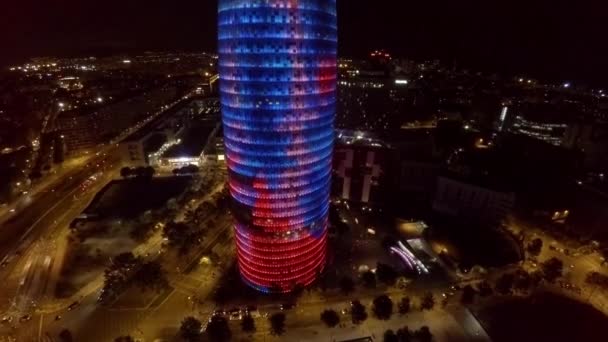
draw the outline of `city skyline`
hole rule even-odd
[[[493,1],[435,2],[347,0],[220,0],[140,1],[24,0],[3,6],[8,19],[0,22],[0,189],[0,341],[95,342],[361,341],[472,342],[605,341],[608,307],[608,92],[604,38],[608,15],[601,5]]]
[[[491,4],[482,2],[425,4],[389,1],[383,6],[370,6],[364,1],[343,1],[338,1],[339,22],[340,54],[346,56],[361,56],[373,49],[386,48],[396,55],[418,59],[440,59],[459,66],[479,68],[483,71],[513,74],[527,73],[534,77],[583,82],[601,86],[608,73],[603,61],[608,58],[608,50],[600,43],[608,22],[603,4],[565,4],[544,2],[531,3],[495,2]],[[152,3],[143,8],[137,4],[125,4],[110,0],[102,5],[68,0],[60,6],[49,3],[34,5],[28,1],[7,5],[8,19],[0,23],[0,40],[8,52],[0,58],[1,65],[20,62],[29,57],[51,55],[93,55],[103,53],[135,53],[147,50],[177,50],[214,51],[216,47],[216,13],[217,1],[182,1],[179,6]]]

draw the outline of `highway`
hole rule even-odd
[[[49,324],[44,322],[45,314],[33,314],[48,312],[48,306],[64,307],[70,304],[54,299],[54,291],[61,268],[69,231],[68,227],[72,220],[84,210],[98,191],[113,178],[119,177],[119,170],[122,164],[117,142],[98,148],[96,153],[66,161],[57,171],[47,177],[18,202],[0,210],[0,283],[0,317],[12,317],[12,323],[0,325],[0,338],[25,333],[20,340],[27,341],[36,341],[42,334],[42,327]],[[165,107],[120,135],[115,141],[118,142],[191,95],[190,94]],[[99,289],[101,283],[97,281],[86,286],[82,293],[93,292]],[[31,329],[31,325],[39,318],[39,329]],[[28,318],[32,315],[32,320],[19,322],[20,317]]]
[[[118,174],[119,162],[117,157],[108,157],[101,154],[88,165],[91,165],[80,170],[74,170],[62,180],[38,194],[36,200],[28,207],[2,224],[3,241],[1,246],[3,266],[0,270],[0,276],[3,280],[0,286],[0,314],[4,317],[12,317],[13,323],[0,325],[0,336],[16,329],[21,329],[23,324],[31,324],[31,322],[20,323],[18,318],[31,315],[46,302],[53,299],[55,287],[62,265],[69,224],[88,204],[100,189]],[[91,183],[88,188],[83,189],[79,186],[93,174],[97,174],[97,181]]]
[[[602,265],[602,260],[600,254],[596,252],[586,253],[576,253],[577,248],[571,246],[579,246],[578,242],[570,240],[566,240],[560,241],[543,230],[539,229],[520,219],[511,218],[511,228],[516,232],[525,231],[525,244],[527,244],[536,238],[541,238],[543,242],[543,247],[540,254],[536,259],[538,262],[527,261],[526,266],[529,270],[536,270],[540,265],[540,263],[555,257],[563,261],[564,267],[564,272],[563,281],[567,283],[572,284],[581,289],[580,293],[561,288],[555,286],[556,290],[559,289],[563,294],[572,296],[578,300],[587,302],[608,315],[608,295],[594,286],[585,283],[585,279],[590,272],[599,272],[604,274],[608,274],[608,267]],[[569,253],[564,252],[569,249]]]
[[[8,325],[0,326],[0,337],[4,333],[24,341],[51,340],[49,336],[56,336],[64,328],[68,328],[83,341],[109,341],[120,334],[137,333],[139,324],[145,327],[161,327],[160,325],[148,323],[171,318],[179,321],[188,310],[192,310],[192,303],[188,298],[205,291],[210,292],[215,283],[209,275],[209,266],[205,265],[198,267],[200,256],[221,245],[226,258],[233,256],[230,218],[223,213],[217,225],[211,228],[199,253],[192,259],[193,269],[190,273],[184,274],[175,270],[169,270],[168,274],[172,288],[164,293],[159,294],[143,307],[121,307],[113,304],[108,307],[98,306],[97,299],[103,283],[103,273],[70,299],[43,301],[34,308],[31,298],[45,298],[43,288],[54,288],[52,281],[56,277],[46,264],[47,257],[46,253],[40,253],[40,242],[34,243],[15,268],[14,274],[25,275],[26,283],[17,289],[12,301],[23,305],[13,305],[8,312],[13,316],[13,322]],[[134,254],[145,259],[152,259],[161,253],[163,242],[161,232],[157,231],[149,240],[133,250]],[[71,202],[84,204],[71,206],[63,216],[72,218],[78,214],[98,189],[86,193],[90,198]],[[31,321],[20,323],[17,319],[28,310],[35,312]],[[212,188],[203,199],[208,198],[223,189],[223,183]],[[51,234],[56,244],[66,239],[60,229],[57,234]],[[73,310],[67,310],[68,305],[76,300],[80,302],[79,307]],[[10,283],[19,283],[21,278],[14,276]],[[64,225],[70,222],[59,219],[58,224]],[[51,259],[50,269],[54,266],[55,259]],[[103,186],[109,179],[100,182],[99,187]],[[51,293],[47,292],[46,296],[50,298]],[[53,248],[60,251],[64,248]],[[58,320],[54,319],[58,316],[62,317]],[[219,268],[215,272],[220,273]]]

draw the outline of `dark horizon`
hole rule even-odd
[[[521,74],[546,80],[581,82],[604,87],[608,72],[605,62],[608,58],[608,50],[603,43],[608,27],[608,10],[598,0],[584,4],[563,4],[559,2],[537,1],[533,4],[508,1],[454,3],[445,1],[427,4],[398,1],[384,1],[382,6],[374,6],[367,0],[340,0],[339,6],[340,55],[358,57],[373,49],[385,48],[395,55],[417,60],[439,59],[447,63],[487,72],[495,72],[508,76]],[[165,2],[149,2],[144,5],[111,0],[103,2],[67,0],[35,5],[29,0],[5,6],[8,20],[0,21],[0,40],[5,52],[0,58],[0,65],[22,62],[32,57],[45,56],[78,56],[140,53],[147,50],[215,51],[217,26],[216,10],[217,0],[202,1],[184,0],[178,5]]]

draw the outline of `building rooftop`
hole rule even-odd
[[[441,172],[441,176],[467,183],[472,185],[490,189],[495,191],[506,192],[512,192],[515,190],[512,181],[504,171],[509,169],[503,164],[508,161],[504,159],[496,151],[488,149],[459,149],[452,154],[448,160],[446,167]]]
[[[162,125],[165,120],[178,113],[183,109],[187,107],[195,101],[200,100],[200,97],[192,97],[181,101],[173,107],[165,111],[154,119],[149,122],[141,128],[124,139],[123,142],[132,142],[140,140],[152,132],[158,130]]]
[[[191,127],[186,127],[180,136],[181,142],[178,144],[171,147],[163,154],[163,158],[197,157],[201,155],[207,143],[209,135],[211,134],[217,125],[216,120],[202,120],[195,123]]]

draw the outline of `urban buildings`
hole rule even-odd
[[[516,116],[513,125],[512,129],[515,133],[524,135],[541,140],[556,146],[560,146],[561,145],[568,128],[568,124],[549,122],[533,121],[521,116]]]
[[[326,256],[326,236],[334,133],[333,129],[336,99],[337,57],[337,25],[336,0],[264,1],[220,0],[219,5],[219,55],[220,89],[230,189],[233,199],[239,267],[243,280],[252,287],[265,292],[287,292],[297,287],[311,284],[324,267]]]
[[[391,152],[380,139],[373,138],[369,133],[343,130],[339,130],[334,162],[333,193],[342,199],[364,203],[377,203],[383,200],[386,194],[386,182],[381,181],[390,164]]]

